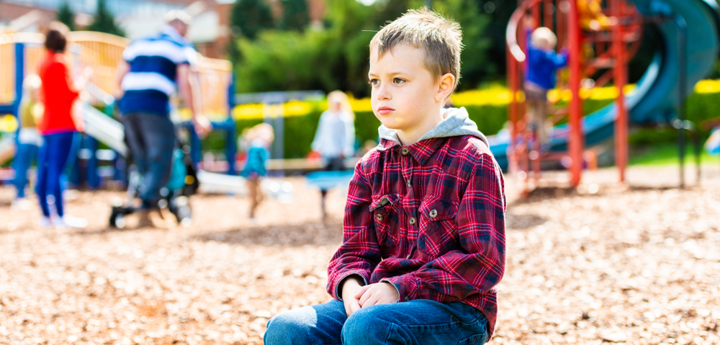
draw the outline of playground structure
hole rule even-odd
[[[121,60],[123,51],[129,43],[126,39],[112,35],[94,32],[71,32],[68,37],[70,43],[66,57],[73,73],[85,66],[92,67],[94,74],[87,90],[90,97],[84,96],[79,103],[87,129],[77,156],[87,163],[80,174],[76,168],[70,180],[79,185],[84,179],[92,189],[99,187],[103,177],[127,181],[127,176],[123,175],[127,147],[125,146],[123,125],[113,118],[115,107],[115,97],[119,92],[114,80],[116,67]],[[10,114],[17,117],[20,100],[22,81],[25,75],[33,73],[44,53],[42,45],[45,36],[39,34],[9,33],[0,35],[0,56],[3,62],[0,67],[0,114]],[[229,158],[236,155],[235,124],[230,112],[234,100],[231,96],[233,88],[230,61],[205,58],[200,55],[196,73],[200,86],[201,112],[210,117],[215,131],[223,131],[226,136],[226,150]],[[14,133],[7,133],[0,144],[0,165],[13,157],[15,146]],[[192,147],[191,155],[195,163],[200,163],[202,147],[199,139],[193,130],[189,130]],[[222,190],[212,173],[201,174],[216,190]],[[229,181],[231,192],[243,192],[237,187],[241,181]],[[237,171],[234,164],[228,164],[226,173],[236,175]],[[191,129],[190,121],[184,121],[183,126]],[[12,179],[13,173],[3,175],[4,179]],[[99,149],[99,143],[103,143],[109,149]],[[110,164],[100,167],[101,160]],[[104,113],[96,109],[105,109]]]
[[[577,0],[519,0],[519,5],[508,24],[506,37],[508,50],[508,83],[511,93],[511,102],[508,109],[510,136],[490,138],[491,150],[501,165],[525,183],[524,194],[530,190],[532,181],[536,187],[540,184],[540,169],[542,160],[564,160],[569,168],[569,182],[571,186],[579,185],[583,168],[585,148],[596,145],[614,136],[616,165],[619,171],[619,182],[625,182],[625,170],[628,160],[628,128],[629,124],[644,125],[658,123],[668,124],[679,130],[680,160],[681,164],[680,185],[684,185],[683,168],[685,131],[693,130],[691,122],[684,120],[684,101],[693,85],[709,71],[718,56],[720,21],[715,0],[669,0],[665,1],[641,0],[607,0],[602,13],[610,19],[610,26],[596,31],[583,31],[580,24],[581,16]],[[568,46],[570,55],[568,85],[558,87],[561,93],[570,92],[570,100],[567,107],[561,107],[549,117],[555,124],[567,116],[567,124],[555,125],[550,141],[550,152],[541,152],[539,143],[526,125],[523,89],[524,71],[526,67],[526,39],[520,23],[525,15],[533,16],[535,23],[552,29],[558,37],[558,46]],[[651,63],[633,90],[626,94],[627,66],[639,47],[644,25],[650,25],[658,31],[664,44],[658,48]],[[601,86],[613,80],[615,87],[620,90],[614,103],[583,118],[582,101],[586,91],[581,88],[582,79],[597,75],[594,86]],[[593,47],[594,55],[586,56],[587,47]]]

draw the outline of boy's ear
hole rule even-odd
[[[444,102],[446,98],[452,94],[454,87],[455,81],[455,77],[451,73],[447,73],[440,77],[440,81],[438,89],[435,96],[435,100],[438,102]]]

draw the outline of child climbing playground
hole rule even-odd
[[[547,92],[555,87],[556,81],[556,73],[558,69],[568,65],[568,51],[564,49],[559,53],[554,52],[558,41],[556,36],[548,27],[540,27],[532,31],[532,17],[527,17],[525,23],[526,36],[528,40],[527,51],[527,71],[525,83],[525,93],[528,109],[528,120],[531,130],[535,131],[537,140],[543,145],[547,145],[549,132],[553,125],[547,121],[549,111],[548,107]]]

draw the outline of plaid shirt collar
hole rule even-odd
[[[406,149],[407,149],[409,153],[419,164],[424,166],[438,149],[443,145],[447,138],[432,138],[420,141],[410,145],[402,145],[398,142],[382,138],[377,148],[379,151],[396,150],[400,151]]]

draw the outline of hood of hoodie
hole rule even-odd
[[[479,131],[475,122],[470,119],[466,109],[463,107],[461,108],[451,108],[445,109],[443,116],[443,120],[439,123],[431,130],[419,138],[417,142],[433,138],[439,138],[460,136],[464,136],[468,135],[477,137],[489,146],[488,139]],[[396,130],[387,128],[382,124],[378,130],[380,138],[396,142],[401,143]]]

